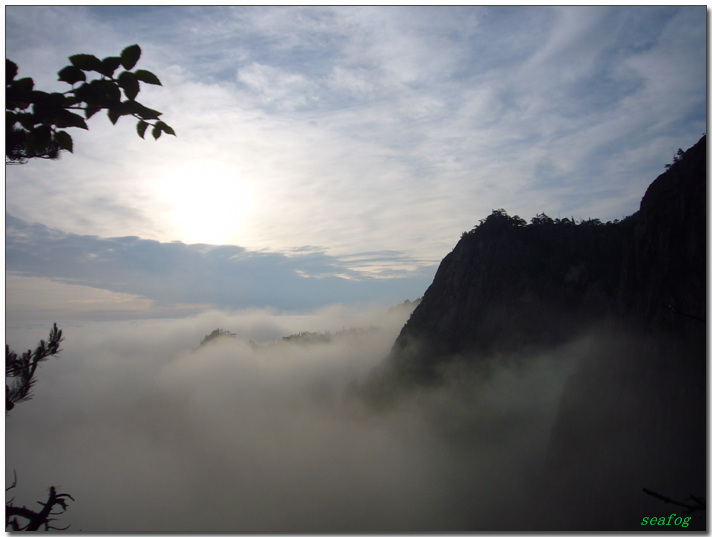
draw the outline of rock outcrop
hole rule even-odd
[[[667,332],[690,336],[698,332],[706,313],[706,136],[696,143],[650,185],[641,202],[632,240],[623,261],[617,295],[616,313],[622,318],[626,318],[636,325],[651,331],[663,330]]]
[[[496,210],[471,231],[464,234],[451,253],[444,258],[432,283],[398,337],[389,356],[370,381],[375,384],[388,377],[426,381],[437,377],[440,367],[455,359],[478,360],[494,355],[551,346],[573,338],[593,324],[607,320],[654,332],[661,330],[683,337],[698,337],[703,332],[706,301],[706,143],[705,136],[651,184],[637,213],[619,222],[553,220],[542,213],[527,224],[521,218],[508,216],[504,210]]]
[[[516,415],[489,412],[473,395],[499,390],[497,400],[522,400],[516,385],[487,384],[495,371],[528,371],[522,364],[544,364],[549,375],[532,379],[543,384],[535,396],[547,401],[552,396],[544,379],[563,373],[551,418],[535,411],[544,404],[534,399],[526,402],[532,410],[527,419],[545,439],[545,455],[531,462],[531,476],[518,475],[525,498],[487,526],[474,517],[468,530],[505,531],[619,531],[642,530],[641,521],[682,511],[685,499],[704,496],[706,483],[706,141],[704,136],[650,185],[637,212],[621,222],[574,222],[538,215],[530,224],[499,209],[462,237],[452,252],[443,260],[432,283],[401,332],[386,359],[358,389],[363,400],[377,408],[393,408],[409,394],[431,393],[459,403],[446,407],[432,421],[449,425],[458,438],[471,438],[473,447],[489,440],[481,431],[495,430],[514,443],[512,465],[530,449],[525,436],[517,436]],[[705,530],[705,516],[691,516],[689,529]],[[488,430],[479,420],[498,422]],[[681,502],[672,507],[659,496]],[[495,489],[498,482],[477,484]],[[457,421],[462,415],[476,418]]]

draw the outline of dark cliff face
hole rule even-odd
[[[623,530],[642,529],[639,521],[646,516],[663,516],[681,510],[642,492],[644,488],[680,501],[706,489],[706,241],[706,142],[704,138],[650,185],[641,203],[632,238],[622,262],[620,280],[610,316],[611,321],[597,340],[596,347],[578,362],[575,373],[567,381],[549,443],[545,477],[538,486],[550,492],[546,507],[560,529],[583,528]],[[571,491],[584,490],[591,501],[571,505]],[[696,530],[705,530],[705,516],[691,518]],[[602,518],[602,507],[617,504]]]
[[[651,184],[642,200],[633,238],[621,268],[620,284],[617,296],[617,310],[620,315],[647,329],[688,334],[705,325],[700,321],[706,316],[706,137],[703,138]]]
[[[485,489],[494,506],[458,528],[468,531],[642,531],[641,521],[685,510],[643,492],[644,488],[680,502],[706,490],[706,143],[704,136],[649,186],[638,212],[619,223],[554,221],[541,214],[529,224],[499,209],[465,235],[443,260],[432,283],[398,337],[388,357],[355,392],[374,409],[419,409],[447,436],[447,449],[468,454],[462,464],[496,465],[500,459],[481,450],[495,442],[504,453],[503,472],[484,482],[463,471],[464,480],[475,493]],[[516,476],[516,486],[504,493],[496,494],[506,476]],[[706,519],[695,515],[687,529],[705,530]],[[467,505],[469,489],[456,500]],[[483,460],[470,462],[471,453],[480,453]],[[527,466],[517,467],[518,460],[527,460]]]
[[[594,221],[576,223],[540,215],[529,224],[498,209],[471,232],[465,233],[452,252],[444,258],[432,283],[401,332],[383,366],[373,377],[391,376],[432,379],[443,364],[466,355],[471,361],[487,356],[554,345],[575,337],[582,331],[606,319],[651,331],[661,330],[681,334],[704,330],[706,275],[706,141],[704,137],[651,184],[642,201],[640,211],[622,221],[604,224]]]
[[[499,353],[559,343],[575,333],[583,326],[604,315],[610,308],[618,281],[620,264],[632,232],[631,222],[611,224],[558,222],[550,221],[527,225],[501,211],[496,211],[473,231],[465,234],[452,252],[443,260],[433,282],[396,341],[391,357],[416,374],[431,374],[440,361],[450,356]]]

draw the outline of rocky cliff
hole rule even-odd
[[[474,514],[492,495],[494,507],[464,523],[463,529],[485,531],[641,531],[643,521],[696,507],[690,498],[704,496],[706,477],[706,137],[683,153],[650,185],[636,214],[617,222],[554,220],[541,213],[529,224],[498,209],[467,234],[443,260],[430,287],[400,333],[389,355],[356,392],[372,408],[393,410],[419,408],[436,430],[444,432],[448,449],[469,454],[460,464],[502,465],[500,473],[477,483],[467,475],[458,503],[482,490],[493,491],[515,477],[517,485],[501,496],[486,494],[470,505]],[[693,515],[688,529],[705,530],[705,516]],[[495,456],[483,455],[483,446],[496,445]],[[679,504],[664,503],[660,497],[672,499]]]
[[[697,144],[679,156],[671,166],[650,185],[641,202],[634,231],[620,269],[620,281],[616,295],[616,312],[618,316],[652,331],[658,330],[691,336],[701,327],[706,311],[706,152],[706,137],[703,137]]]
[[[540,214],[528,224],[518,217],[511,217],[503,210],[496,210],[462,238],[443,260],[432,283],[398,337],[382,368],[373,374],[372,382],[391,376],[421,380],[436,378],[441,367],[454,359],[477,360],[501,354],[551,346],[573,338],[593,324],[607,320],[651,331],[663,330],[686,338],[703,334],[706,301],[706,143],[705,136],[652,183],[641,202],[640,211],[621,221],[612,222],[559,220]]]

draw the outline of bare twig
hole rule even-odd
[[[659,499],[667,503],[671,503],[685,508],[688,510],[683,514],[690,514],[694,512],[706,509],[705,501],[694,496],[690,495],[690,498],[697,502],[697,505],[692,505],[674,500],[670,498],[645,488],[641,489],[647,494]]]

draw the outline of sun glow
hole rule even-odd
[[[235,168],[222,163],[207,161],[190,161],[172,170],[161,179],[160,186],[160,199],[170,205],[170,216],[179,239],[191,243],[228,244],[239,239],[247,216],[252,207],[252,198],[249,187],[240,178]]]

